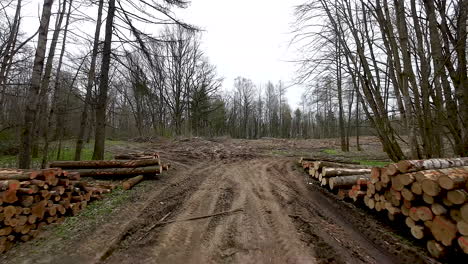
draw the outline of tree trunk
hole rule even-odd
[[[19,168],[30,168],[31,164],[31,148],[33,128],[35,124],[39,93],[41,84],[41,79],[44,63],[47,41],[48,30],[53,0],[44,0],[44,1],[39,30],[39,34],[31,78],[31,83],[28,95],[28,102],[25,111],[24,124],[21,136],[21,146],[19,156],[19,162],[18,164]]]
[[[84,107],[81,116],[80,121],[80,125],[76,143],[75,153],[74,160],[78,161],[81,160],[81,154],[84,142],[84,138],[85,134],[86,126],[88,119],[89,106],[91,103],[92,90],[94,83],[96,67],[96,63],[99,47],[99,39],[102,22],[102,12],[103,8],[104,0],[99,0],[98,15],[96,22],[96,25],[92,53],[90,67],[87,78],[86,95],[85,94]]]
[[[93,156],[93,160],[104,160],[104,153],[106,134],[106,113],[108,93],[109,83],[109,75],[111,56],[113,28],[113,21],[115,13],[115,0],[110,0],[107,14],[108,13],[106,21],[106,29],[103,52],[99,87],[98,98],[97,96],[96,115],[95,140]]]

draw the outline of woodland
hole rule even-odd
[[[51,157],[52,148],[59,158],[63,141],[74,142],[73,160],[81,160],[85,142],[93,142],[93,159],[104,160],[106,139],[125,139],[188,136],[212,137],[223,136],[251,139],[266,137],[307,139],[338,137],[343,151],[350,151],[350,140],[355,140],[359,150],[359,135],[376,135],[391,160],[459,156],[468,156],[467,21],[468,15],[468,0],[374,0],[327,0],[307,1],[295,7],[296,22],[291,29],[291,47],[297,48],[300,55],[290,66],[298,69],[293,83],[306,87],[299,107],[292,110],[285,96],[288,87],[284,81],[257,83],[241,76],[236,78],[232,86],[223,80],[201,46],[204,31],[187,21],[179,20],[175,14],[178,9],[189,8],[190,2],[181,0],[94,0],[40,0],[40,10],[36,25],[25,24],[24,8],[33,8],[24,0],[0,0],[0,155],[17,155],[18,168],[30,168],[32,159],[39,158],[44,168]]]

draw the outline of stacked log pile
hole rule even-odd
[[[321,186],[337,192],[339,197],[343,200],[346,196],[356,201],[360,197],[364,196],[367,186],[367,182],[370,178],[371,168],[368,166],[360,165],[353,162],[345,163],[340,160],[341,162],[318,160],[300,158],[299,162],[312,178],[318,180]]]
[[[397,219],[405,222],[414,238],[426,240],[426,246],[431,255],[437,258],[441,258],[449,252],[459,251],[468,254],[468,158],[454,158],[448,159],[408,160],[389,165],[383,168],[373,167],[368,175],[363,169],[355,168],[348,164],[330,164],[326,162],[316,161],[306,165],[302,163],[312,177],[320,180],[322,185],[327,184],[330,189],[334,190],[338,187],[338,194],[341,198],[350,197],[355,201],[362,200],[367,207],[378,212],[386,213],[389,219],[393,221]],[[363,174],[355,176],[343,176],[358,171]],[[327,175],[344,175],[339,177],[327,177]]]
[[[394,219],[398,216],[403,219],[415,238],[427,240],[427,249],[433,256],[438,258],[443,256],[452,250],[468,253],[468,158],[409,160],[391,164],[384,168],[373,168],[364,201],[368,207],[377,211],[386,211],[390,219]]]
[[[37,236],[38,232],[43,226],[54,223],[60,223],[69,215],[75,215],[87,206],[89,202],[97,199],[101,199],[102,195],[111,191],[110,187],[106,186],[91,185],[80,180],[80,174],[75,172],[67,172],[57,168],[52,169],[32,170],[0,169],[0,253],[9,249],[15,242],[22,241],[27,241]]]
[[[58,161],[50,163],[50,167],[54,167],[79,173],[82,177],[89,177],[114,180],[124,180],[126,181],[122,184],[124,189],[129,189],[143,180],[144,178],[149,179],[159,175],[165,170],[170,168],[170,164],[162,164],[158,154],[141,152],[142,153],[133,153],[116,155],[114,160],[75,161]],[[130,179],[126,178],[133,177]]]

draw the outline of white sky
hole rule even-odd
[[[249,78],[257,85],[264,84],[269,80],[276,84],[280,79],[287,85],[291,84],[295,76],[295,63],[288,62],[298,57],[294,55],[294,47],[287,48],[292,37],[291,33],[292,29],[291,25],[294,21],[294,6],[302,2],[297,0],[192,0],[191,4],[186,10],[177,11],[178,16],[184,20],[205,30],[202,39],[202,47],[212,63],[217,66],[218,73],[225,78],[224,85],[225,90],[232,88],[234,79],[238,76]],[[297,86],[289,87],[287,94],[290,105],[294,109],[298,106],[303,89]]]

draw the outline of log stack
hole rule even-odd
[[[112,180],[126,180],[122,185],[126,190],[131,188],[140,182],[144,179],[150,179],[162,174],[162,172],[170,169],[170,164],[163,164],[160,159],[158,153],[148,152],[133,152],[135,153],[122,154],[116,155],[114,160],[73,161],[57,161],[49,163],[49,167],[57,168],[78,173],[83,177],[88,177]]]
[[[304,159],[306,158],[300,158],[299,163],[313,179],[317,180],[320,184],[322,186],[336,192],[341,199],[348,197],[356,201],[360,197],[364,196],[367,186],[367,182],[370,178],[371,167],[357,164],[354,162],[343,163],[347,161],[340,160],[338,161],[333,159],[327,160],[315,160],[312,158]]]
[[[340,188],[337,195],[342,198],[350,197],[357,201],[361,196],[365,205],[370,209],[387,214],[388,218],[393,221],[397,219],[403,220],[414,238],[426,241],[426,246],[431,255],[437,258],[441,258],[451,252],[462,252],[468,255],[468,158],[453,158],[449,159],[407,160],[379,168],[375,167],[371,169],[370,174],[361,174],[357,176],[344,176],[327,178],[328,170],[324,162],[314,162],[314,167],[310,164],[305,166],[311,176],[321,180],[328,179],[328,184],[331,189]],[[337,170],[337,168],[353,167],[347,164],[342,164],[334,166],[332,175],[339,174],[352,174],[347,170]],[[352,186],[345,196],[342,187]]]
[[[392,164],[384,168],[373,168],[364,201],[369,208],[379,211],[386,211],[391,220],[398,216],[403,219],[415,238],[427,240],[427,248],[433,257],[439,258],[451,251],[461,251],[468,255],[468,158],[455,158],[449,159],[407,160]]]
[[[57,168],[51,168],[53,169],[32,170],[0,169],[0,254],[9,249],[15,242],[22,241],[27,241],[37,236],[40,229],[44,226],[49,224],[62,222],[66,216],[75,215],[81,210],[85,208],[91,201],[102,198],[102,194],[112,191],[102,186],[93,185],[84,182],[80,180],[80,174],[75,172],[67,172]]]

